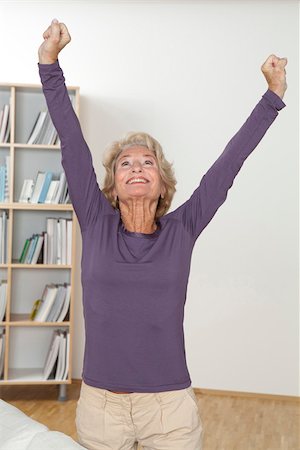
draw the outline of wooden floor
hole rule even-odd
[[[295,401],[259,398],[253,398],[206,394],[198,394],[195,389],[202,412],[201,416],[204,427],[204,443],[203,450],[300,450],[300,403]],[[64,402],[57,402],[58,386],[0,386],[0,398],[14,405],[34,419],[46,425],[49,429],[63,432],[77,440],[75,425],[74,421],[75,417],[76,403],[79,397],[80,387],[79,382],[67,386],[68,400]]]

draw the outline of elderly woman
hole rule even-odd
[[[106,173],[103,190],[98,186],[90,152],[82,134],[80,124],[71,104],[57,55],[71,39],[66,25],[54,19],[43,35],[44,41],[39,49],[39,71],[49,111],[61,141],[62,163],[67,178],[70,196],[77,216],[82,234],[82,287],[86,337],[81,390],[76,413],[76,425],[80,443],[89,449],[102,449],[123,450],[136,449],[138,441],[147,450],[201,450],[202,420],[186,362],[183,329],[184,308],[192,251],[196,240],[226,199],[228,191],[245,160],[258,144],[284,105],[282,99],[286,88],[285,71],[286,59],[271,55],[261,68],[269,86],[245,123],[228,144],[221,155],[202,178],[200,183],[188,200],[175,210],[167,214],[175,191],[176,182],[171,164],[165,159],[161,146],[154,138],[145,133],[129,133],[121,140],[114,142],[105,156],[104,164]]]

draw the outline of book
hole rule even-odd
[[[48,243],[47,252],[47,264],[53,264],[54,258],[54,246],[55,220],[57,219],[51,218],[47,218],[47,240],[48,238],[47,245]]]
[[[6,175],[6,167],[4,166],[0,166],[0,202],[4,202],[5,200],[5,193]]]
[[[33,192],[34,184],[34,180],[32,179],[25,179],[23,183],[22,189],[19,198],[18,202],[23,203],[29,203]]]
[[[66,238],[67,242],[66,247],[67,245],[66,256],[66,263],[67,265],[71,265],[72,259],[72,229],[73,223],[72,219],[67,219],[67,231]]]
[[[37,204],[41,193],[42,189],[46,176],[45,172],[40,171],[39,170],[34,184],[34,188],[30,201],[30,203],[34,203]]]
[[[6,131],[7,133],[7,129],[9,122],[9,112],[10,108],[9,104],[5,104],[4,107],[2,119],[1,123],[0,134],[0,143],[4,143],[5,141],[5,137],[7,136]]]
[[[4,364],[5,348],[5,344],[6,338],[4,330],[0,333],[1,348],[0,359],[0,378],[3,378]]]
[[[63,306],[65,300],[66,294],[66,287],[62,285],[58,285],[58,289],[55,301],[47,317],[47,321],[50,322],[55,322],[59,316]]]
[[[6,310],[7,298],[7,280],[1,280],[0,289],[0,321],[1,323],[4,319]]]
[[[54,200],[57,194],[59,186],[59,180],[52,180],[49,187],[47,195],[45,201],[46,205],[47,203],[49,204],[54,203]]]
[[[5,186],[5,197],[4,201],[7,202],[9,201],[9,192],[10,174],[10,156],[8,155],[6,155],[5,158],[6,171]]]
[[[46,286],[43,293],[42,300],[42,301],[36,315],[34,319],[34,321],[45,322],[55,300],[58,288],[57,286],[52,283],[47,285]]]
[[[71,285],[65,283],[64,285],[66,289],[64,301],[61,311],[59,315],[56,320],[58,321],[56,322],[62,322],[65,318],[68,312],[70,303],[71,291]]]
[[[41,251],[44,240],[44,233],[37,235],[38,237],[37,243],[36,244],[34,252],[31,259],[31,264],[36,264],[38,261]]]
[[[64,331],[60,331],[60,339],[59,346],[58,359],[55,377],[56,380],[61,380],[64,374],[65,370],[65,366],[66,348],[66,334]]]
[[[64,171],[60,173],[59,184],[58,190],[55,198],[53,203],[57,204],[61,203],[61,201],[66,183],[66,178],[65,173]]]
[[[65,369],[64,373],[62,377],[62,380],[66,380],[68,375],[69,369],[69,364],[70,346],[70,335],[69,331],[66,331],[66,350],[65,365]]]
[[[40,194],[38,199],[38,203],[45,203],[45,201],[50,184],[53,176],[53,173],[51,172],[46,172],[45,175],[44,182],[42,186]]]
[[[51,343],[46,359],[44,366],[43,373],[43,380],[47,380],[51,374],[58,357],[59,348],[60,340],[60,330],[54,330]]]
[[[24,245],[21,255],[19,259],[19,263],[24,263],[24,262],[28,248],[30,244],[31,239],[29,238],[27,238]]]
[[[66,265],[67,263],[67,219],[63,218],[60,218],[59,220],[61,227],[61,264]]]
[[[31,133],[27,141],[27,144],[35,144],[35,142],[42,128],[44,122],[46,118],[47,112],[48,111],[40,111],[37,118]]]
[[[31,262],[32,257],[35,250],[36,244],[38,239],[38,235],[34,233],[31,239],[30,243],[26,256],[24,263],[26,264],[30,264]]]

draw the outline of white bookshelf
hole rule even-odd
[[[60,399],[65,398],[66,386],[72,382],[72,352],[73,328],[75,248],[77,220],[72,204],[32,204],[18,203],[24,179],[35,179],[38,171],[52,171],[57,177],[62,170],[60,145],[27,145],[27,141],[40,111],[47,108],[46,101],[40,84],[22,84],[0,83],[0,111],[7,102],[10,106],[10,124],[11,128],[9,142],[0,144],[0,165],[5,165],[5,156],[10,155],[10,177],[8,202],[0,203],[0,214],[4,209],[8,215],[7,246],[7,262],[0,265],[0,280],[7,279],[7,303],[4,321],[0,323],[0,331],[5,330],[4,370],[0,385],[23,384],[60,384]],[[22,264],[18,262],[26,239],[34,233],[46,231],[46,217],[72,219],[72,256],[70,265],[44,264]],[[71,284],[71,296],[69,312],[63,322],[35,322],[29,319],[34,301],[41,297],[44,288],[47,283],[61,284],[66,283]],[[43,368],[51,342],[52,335],[55,329],[69,330],[70,336],[69,370],[67,380],[43,380]],[[79,86],[67,86],[77,116],[79,116]]]

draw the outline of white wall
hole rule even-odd
[[[298,40],[299,20],[297,1],[155,1],[109,1],[40,1],[0,2],[1,82],[40,82],[37,67],[37,51],[42,39],[42,34],[54,16],[67,24],[73,40],[59,57],[68,85],[79,85],[81,89],[81,121],[83,132],[92,152],[95,168],[101,185],[104,175],[101,160],[106,145],[129,130],[144,130],[155,136],[163,145],[167,158],[174,162],[178,183],[172,209],[176,208],[190,196],[202,177],[246,119],[268,87],[259,67],[271,53],[288,57],[288,90],[284,98],[287,105],[239,173],[225,203],[199,238],[194,248],[185,314],[185,339],[188,364],[194,387],[299,396],[298,203],[299,44]],[[81,299],[79,292],[76,301],[76,323],[74,357],[74,378],[81,378],[84,338]],[[77,257],[77,291],[81,292],[80,277],[80,258],[81,242],[79,238]]]

